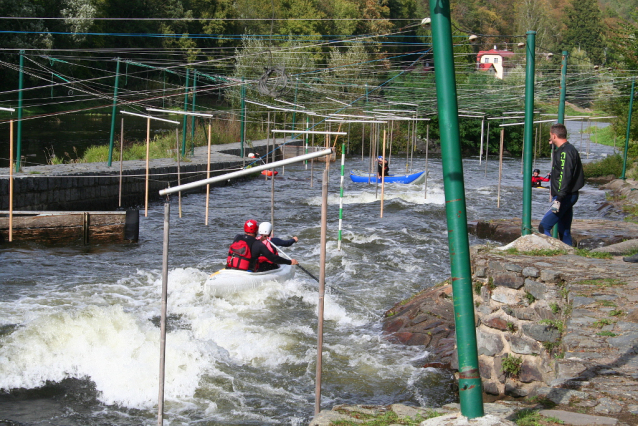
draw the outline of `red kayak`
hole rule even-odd
[[[278,173],[278,171],[274,170],[276,171],[266,170],[264,170],[260,173],[263,175],[270,176],[279,174]]]

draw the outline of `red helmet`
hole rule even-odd
[[[244,232],[249,233],[253,233],[253,234],[257,233],[258,227],[257,221],[253,220],[249,220],[245,222],[244,227]]]

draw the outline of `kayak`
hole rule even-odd
[[[546,190],[551,189],[548,187],[540,186],[534,187],[534,186],[531,188],[535,189]]]
[[[417,173],[405,175],[393,175],[385,176],[383,180],[387,183],[419,184],[425,182],[425,172],[423,171]],[[359,183],[377,183],[377,179],[380,183],[382,179],[378,179],[376,173],[371,174],[360,170],[354,170],[350,172],[351,181]]]
[[[294,277],[295,269],[290,265],[286,265],[282,264],[278,269],[262,272],[250,272],[242,270],[232,269],[222,269],[210,275],[204,285],[204,293],[212,296],[219,296],[256,288],[268,282],[283,282]]]
[[[279,172],[275,170],[274,172],[270,170],[264,170],[260,173],[263,175],[270,176],[279,174],[277,173]]]

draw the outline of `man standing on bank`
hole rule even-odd
[[[570,229],[573,217],[573,207],[576,203],[579,195],[578,190],[584,186],[584,175],[581,160],[577,149],[567,141],[567,131],[563,124],[553,124],[550,130],[550,138],[549,143],[556,147],[554,154],[552,165],[550,186],[552,198],[552,205],[539,224],[539,232],[551,236],[552,227],[558,224],[558,233],[560,240],[569,245],[573,245]]]

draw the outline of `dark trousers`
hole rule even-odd
[[[545,214],[539,225],[539,232],[546,234],[544,235],[552,236],[551,232],[554,225],[558,224],[558,235],[560,240],[573,247],[573,243],[570,230],[573,218],[573,207],[578,200],[578,193],[574,193],[569,195],[563,199],[558,213],[554,213],[550,210]],[[555,200],[556,196],[552,199]]]

